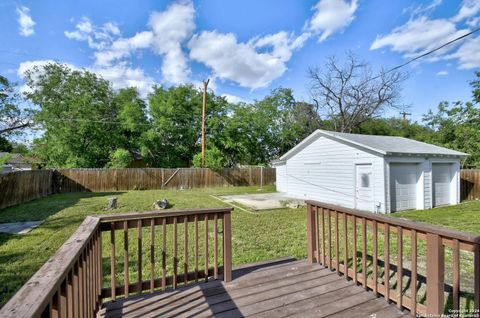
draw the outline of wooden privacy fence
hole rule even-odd
[[[460,186],[461,192],[461,200],[476,200],[480,199],[480,169],[470,169],[468,170],[461,170],[461,182]]]
[[[50,195],[54,193],[85,192],[99,192],[133,190],[162,189],[186,189],[204,187],[249,186],[258,186],[275,184],[275,168],[249,167],[247,168],[226,168],[219,171],[213,171],[209,169],[191,168],[170,169],[154,168],[99,169],[70,169],[48,170],[36,170],[16,172],[0,175],[0,209]]]
[[[445,312],[458,317],[459,310],[463,310],[462,316],[470,312],[473,317],[480,317],[480,236],[442,228],[436,226],[349,209],[313,201],[307,201],[308,259],[312,262],[317,262],[339,273],[379,295],[383,295],[387,301],[394,301],[399,308],[408,308],[413,315],[437,315]]]
[[[231,208],[163,212],[153,212],[92,216],[87,217],[77,230],[67,241],[14,296],[0,311],[0,317],[95,317],[104,299],[116,300],[120,296],[127,298],[132,294],[138,294],[176,288],[181,285],[204,282],[215,279],[231,280]]]
[[[30,171],[22,171],[4,174],[0,174],[0,209],[18,204],[35,199],[47,196],[54,193],[53,184],[53,177],[54,173],[53,170],[32,170]]]
[[[214,187],[267,185],[275,183],[275,168],[251,167],[247,168],[227,168],[215,171],[209,169],[195,168],[164,169],[160,168],[137,168],[115,169],[62,169],[56,170],[58,174],[57,184],[59,192],[73,192],[88,191],[95,192],[128,190],[151,189],[177,189],[181,188],[186,189],[204,187]]]

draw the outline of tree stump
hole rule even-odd
[[[155,201],[153,204],[153,208],[158,210],[161,209],[166,209],[170,207],[170,204],[167,199],[160,199],[162,200]]]
[[[108,198],[108,201],[107,210],[116,209],[117,207],[117,198],[115,197],[110,197],[112,198]]]

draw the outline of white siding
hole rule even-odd
[[[374,187],[373,188],[374,204],[379,204],[379,212],[385,212],[385,197],[384,166],[383,157],[367,150],[363,150],[322,136],[287,160],[286,166],[288,187],[288,194],[294,197],[302,199],[310,199],[343,206],[351,208],[355,207],[354,197],[355,185],[355,164],[373,164]]]
[[[286,179],[287,172],[286,167],[287,167],[286,163],[278,163],[275,165],[276,173],[276,189],[278,192],[282,192],[286,193],[288,192],[288,188],[287,177]]]

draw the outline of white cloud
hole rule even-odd
[[[86,69],[101,76],[105,79],[111,82],[113,89],[119,89],[125,87],[136,87],[142,96],[146,96],[151,89],[155,82],[153,78],[145,74],[145,71],[139,67],[135,68],[129,65],[125,59],[129,57],[135,51],[139,49],[147,49],[152,45],[153,33],[149,31],[140,32],[129,38],[122,38],[121,33],[117,25],[112,22],[108,22],[100,26],[95,25],[88,18],[84,17],[75,27],[76,31],[66,31],[65,34],[68,38],[79,41],[86,41],[90,48],[94,49],[94,64]]]
[[[27,37],[34,34],[34,25],[36,24],[31,17],[30,13],[30,9],[24,6],[20,6],[16,10],[18,16],[17,21],[19,24],[19,31],[20,35]]]
[[[224,96],[226,100],[230,103],[235,104],[240,103],[242,102],[247,103],[247,99],[246,101],[245,99],[235,95],[224,93],[219,95]]]
[[[420,17],[394,29],[390,34],[383,36],[377,36],[376,40],[371,45],[370,49],[373,50],[388,46],[390,46],[392,50],[403,54],[407,57],[423,53],[466,33],[468,30],[457,30],[456,25],[452,22],[446,19],[437,19],[431,20],[425,17]],[[455,47],[451,46],[443,50],[437,51],[436,56],[440,55]]]
[[[412,57],[427,52],[468,33],[471,29],[465,28],[461,29],[461,25],[466,24],[471,28],[475,28],[479,24],[480,16],[476,16],[480,11],[480,1],[476,0],[463,0],[461,5],[457,14],[448,19],[430,19],[425,16],[410,19],[407,23],[392,30],[390,34],[383,36],[378,36],[372,44],[370,48],[372,50],[384,47],[391,47],[391,50],[402,54],[406,57]],[[428,56],[425,60],[431,62],[442,60],[458,60],[458,69],[470,69],[480,67],[480,37],[474,38],[471,37],[457,42],[439,50]],[[438,3],[433,1],[434,9]],[[436,75],[445,75],[442,71]]]
[[[75,25],[76,31],[65,31],[64,33],[67,38],[79,41],[87,41],[89,47],[93,49],[98,50],[108,49],[111,45],[115,37],[120,36],[120,31],[116,25],[116,24],[112,22],[108,22],[100,26],[94,25],[89,18],[84,17]]]
[[[441,0],[432,0],[432,2],[428,4],[413,4],[412,6],[408,7],[403,10],[403,13],[410,13],[412,18],[416,17],[417,16],[428,14],[432,12],[434,10],[440,5],[441,5],[443,1]]]
[[[145,74],[144,70],[140,68],[133,68],[125,63],[119,63],[112,66],[106,66],[102,67],[94,66],[88,69],[91,71],[102,76],[106,80],[110,81],[114,89],[118,89],[128,87],[136,87],[138,90],[141,96],[145,97],[151,90],[155,82],[153,78]]]
[[[153,36],[152,32],[147,31],[143,31],[129,38],[120,38],[112,42],[110,46],[106,49],[97,51],[94,54],[95,60],[95,64],[98,65],[106,66],[110,65],[117,60],[130,56],[130,54],[136,50],[141,49],[146,49],[150,46],[152,42]]]
[[[195,28],[194,18],[195,16],[195,11],[192,1],[185,2],[176,2],[168,6],[166,10],[162,12],[155,12],[150,15],[149,24],[153,32],[153,50],[158,54],[163,55],[163,60],[161,70],[165,80],[174,84],[179,84],[187,82],[191,72],[188,66],[187,59],[182,50],[182,46],[191,36]]]
[[[313,16],[306,24],[304,29],[309,32],[319,34],[319,42],[323,41],[336,32],[341,32],[354,20],[355,16],[354,14],[358,7],[357,0],[321,0],[312,8],[315,12]]]
[[[457,15],[452,18],[453,23],[454,22],[458,22],[463,20],[474,16],[478,13],[480,12],[480,1],[478,0],[462,0],[462,5]]]
[[[470,19],[467,20],[466,24],[471,28],[477,28],[480,24],[480,16],[476,17],[474,17]]]
[[[435,75],[440,76],[445,76],[449,74],[449,72],[447,71],[440,71]]]
[[[238,42],[235,35],[231,33],[227,34],[218,33],[217,31],[205,31],[192,37],[188,45],[190,49],[190,58],[206,65],[212,69],[215,76],[221,79],[226,79],[234,81],[244,87],[257,88],[266,86],[285,72],[287,68],[286,63],[291,57],[293,51],[301,47],[309,36],[303,35],[296,37],[283,31],[275,34],[255,38],[245,43]]]
[[[19,64],[17,71],[18,78],[25,79],[27,71],[33,72],[32,74],[32,78],[35,82],[39,75],[40,76],[44,66],[48,64],[53,64],[57,62],[55,60],[37,60],[25,61]],[[30,91],[30,88],[25,84],[20,87],[20,93],[26,93]],[[74,65],[66,63],[61,63],[72,69],[78,69]]]
[[[152,87],[155,83],[154,79],[145,74],[141,68],[134,68],[130,67],[125,63],[119,63],[113,66],[108,66],[104,67],[100,66],[94,66],[86,68],[85,69],[91,72],[99,75],[106,80],[110,81],[114,89],[118,89],[128,87],[135,87],[139,90],[140,94],[144,97],[150,92]],[[20,78],[25,79],[25,73],[28,71],[32,71],[38,66],[38,72],[33,74],[34,81],[41,73],[45,65],[58,62],[51,60],[33,60],[30,61],[21,62],[17,70],[17,74]],[[61,63],[73,70],[79,70],[80,68],[68,63]],[[29,88],[24,84],[19,90],[23,93],[29,91]]]
[[[472,38],[465,41],[456,52],[445,57],[447,59],[458,59],[459,67],[461,69],[471,69],[480,67],[480,37],[475,37],[477,38]]]

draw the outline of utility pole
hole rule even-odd
[[[209,79],[205,80],[207,81],[203,80],[203,96],[202,115],[202,158],[201,165],[203,169],[205,162],[205,127],[206,107],[206,99],[207,87],[209,83]]]
[[[410,116],[411,114],[412,113],[408,113],[404,111],[399,113],[402,115],[404,122],[406,120],[406,116]]]

